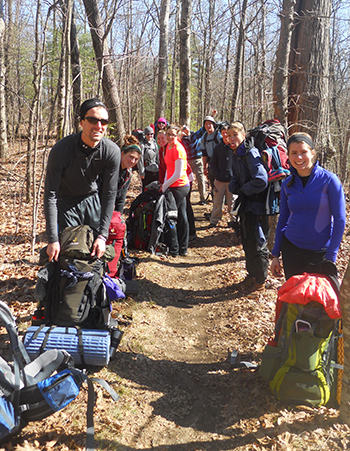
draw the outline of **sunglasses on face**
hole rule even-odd
[[[95,125],[97,125],[99,121],[103,127],[104,126],[108,125],[109,121],[108,119],[102,119],[94,117],[93,117],[88,116],[83,119],[87,120],[90,124]]]
[[[155,134],[153,133],[148,133],[145,135],[152,136]]]

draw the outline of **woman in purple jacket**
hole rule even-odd
[[[311,263],[319,264],[324,260],[335,262],[345,226],[346,217],[345,208],[345,198],[342,186],[337,176],[331,172],[319,166],[317,160],[313,142],[309,134],[299,132],[290,136],[287,145],[292,174],[282,184],[281,192],[280,215],[276,230],[275,243],[272,252],[271,272],[276,276],[281,276],[281,264],[279,258],[281,252],[283,267],[286,280],[294,275],[303,273],[306,266]]]

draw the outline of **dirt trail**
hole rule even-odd
[[[250,446],[255,440],[250,427],[246,427],[245,422],[255,424],[254,430],[260,425],[258,418],[264,414],[270,402],[270,394],[253,371],[233,370],[229,363],[229,354],[233,348],[253,354],[261,350],[266,338],[273,312],[273,304],[269,300],[269,290],[262,294],[251,294],[242,302],[242,294],[235,284],[244,277],[244,263],[240,246],[232,229],[225,227],[207,230],[208,221],[204,220],[203,213],[211,208],[195,206],[198,238],[191,244],[188,257],[167,258],[142,254],[138,273],[140,277],[140,292],[133,307],[133,323],[126,331],[113,368],[131,390],[130,396],[123,397],[121,411],[123,411],[122,428],[118,437],[121,450],[143,449],[176,450],[219,450]],[[252,319],[256,313],[267,315],[268,328],[257,333],[252,331]]]

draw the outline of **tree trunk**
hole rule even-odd
[[[155,114],[155,121],[160,117],[165,117],[165,110],[167,87],[168,63],[168,52],[169,28],[170,0],[161,0],[160,21],[159,53],[159,61],[158,84],[156,103]]]
[[[242,10],[241,14],[239,32],[237,44],[236,59],[235,63],[234,80],[234,85],[231,103],[231,122],[235,120],[240,85],[241,83],[241,69],[243,64],[242,60],[243,58],[244,42],[245,32],[246,12],[247,8],[248,0],[243,0]]]
[[[204,108],[205,114],[209,114],[211,110],[211,81],[213,60],[214,44],[213,46],[214,34],[215,6],[215,0],[209,0],[209,14],[207,26],[207,32],[206,53],[204,73]]]
[[[178,37],[179,29],[181,0],[177,0],[176,3],[175,26],[174,47],[173,51],[172,68],[171,92],[170,107],[170,118],[169,120],[171,124],[175,123],[176,98],[176,76],[178,65]]]
[[[332,153],[329,131],[329,33],[331,10],[332,4],[331,0],[297,0],[295,9],[299,18],[292,35],[290,59],[289,65],[292,72],[289,85],[290,105],[288,119],[290,124],[293,124],[292,131],[305,131],[311,134],[316,144],[316,148],[321,150],[320,160],[322,164],[327,154]]]
[[[340,303],[342,315],[343,340],[344,346],[344,364],[342,384],[342,388],[340,410],[340,420],[350,426],[350,301],[350,261],[349,263],[342,282],[340,293]]]
[[[98,67],[102,80],[102,87],[104,95],[104,100],[109,111],[110,122],[115,124],[116,141],[121,145],[125,132],[124,123],[114,70],[107,43],[102,20],[98,7],[97,0],[84,0],[84,5],[90,28],[95,55]]]
[[[80,54],[75,21],[74,8],[73,4],[73,9],[72,16],[70,41],[71,45],[71,66],[73,82],[72,85],[73,115],[73,119],[75,132],[79,132],[79,121],[80,123],[79,111],[81,102],[82,88],[82,79]]]
[[[279,40],[276,57],[276,64],[273,83],[274,117],[284,124],[287,125],[288,107],[288,64],[291,46],[294,8],[296,1],[294,0],[283,0],[282,12],[280,14],[281,24]]]
[[[191,65],[190,45],[191,23],[191,18],[192,0],[182,0],[181,22],[179,31],[180,37],[180,97],[179,120],[180,125],[186,124],[190,124],[190,87]]]
[[[3,10],[3,5],[1,0],[0,2],[0,159],[6,160],[8,156],[7,128],[6,112],[5,93],[4,86],[5,88],[5,65],[4,50],[5,28],[5,24]]]
[[[227,91],[227,87],[229,72],[230,64],[231,60],[230,55],[231,42],[231,38],[233,31],[234,13],[233,8],[230,8],[231,15],[230,16],[230,24],[227,43],[226,49],[225,62],[225,70],[224,81],[223,92],[222,101],[221,114],[220,116],[223,120],[226,116],[226,105]]]

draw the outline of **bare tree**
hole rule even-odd
[[[124,123],[117,85],[114,72],[113,64],[108,47],[107,37],[115,16],[116,6],[115,2],[111,17],[105,28],[98,7],[97,0],[84,0],[84,5],[90,28],[94,50],[99,71],[101,77],[105,103],[108,108],[111,122],[115,124],[115,129],[117,142],[121,143],[125,133]]]
[[[190,44],[191,26],[191,20],[192,0],[182,0],[181,22],[179,31],[180,37],[180,103],[179,120],[180,124],[189,124],[190,120],[190,88],[191,66]]]
[[[71,66],[73,82],[72,83],[72,89],[73,111],[73,118],[75,131],[78,132],[80,119],[79,116],[79,110],[81,102],[82,90],[82,72],[80,55],[78,42],[77,31],[75,22],[74,5],[73,3],[73,8],[71,20],[70,34],[71,54]]]
[[[5,95],[5,66],[4,51],[5,29],[5,25],[3,9],[3,4],[0,0],[0,158],[6,160],[8,155],[7,129]]]
[[[290,52],[293,27],[293,17],[295,4],[295,0],[283,0],[282,12],[279,14],[281,21],[280,34],[276,57],[276,63],[273,84],[274,116],[277,119],[283,124],[287,124],[288,106],[288,64]]]
[[[321,151],[321,164],[324,160],[326,155],[333,153],[330,141],[329,124],[329,36],[331,9],[332,5],[331,0],[297,0],[296,6],[297,18],[292,37],[290,59],[289,65],[292,71],[289,87],[290,106],[288,117],[289,124],[293,124],[292,131],[301,130],[308,131],[312,136],[317,146]]]
[[[159,53],[158,60],[159,58],[158,85],[156,102],[155,115],[155,120],[165,115],[166,92],[167,90],[168,61],[168,52],[169,28],[170,0],[161,0],[160,19]]]
[[[170,112],[170,123],[175,123],[176,99],[176,79],[178,66],[179,54],[179,38],[180,18],[181,4],[181,0],[176,0],[175,24],[175,33],[173,47],[172,69],[171,84],[171,89]]]
[[[73,5],[73,0],[60,0],[63,18],[62,35],[61,54],[59,71],[58,90],[58,101],[57,124],[57,136],[59,139],[69,134],[71,130],[69,117],[71,90],[71,57],[70,53],[71,49],[71,44],[70,40],[71,36],[71,29]]]
[[[235,120],[239,91],[242,75],[243,58],[244,48],[244,40],[245,30],[246,16],[248,0],[243,0],[242,8],[241,13],[239,30],[235,62],[234,80],[234,84],[232,97],[231,104],[231,121]]]

